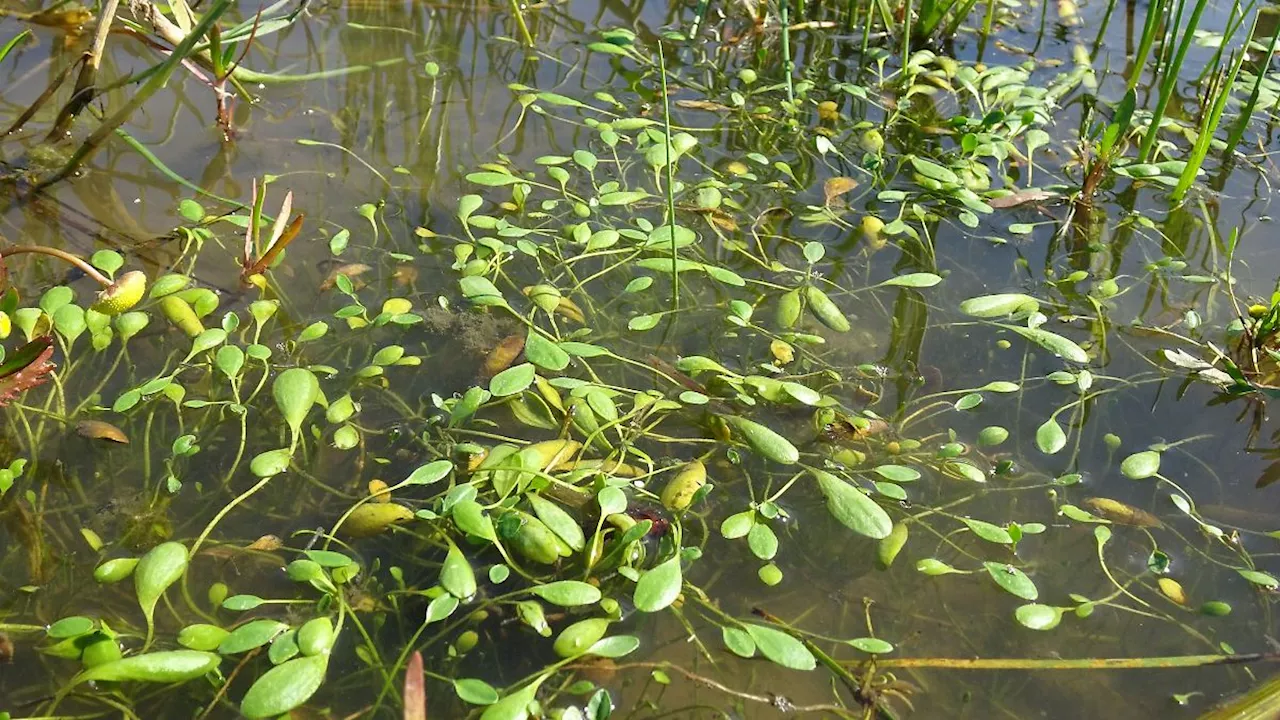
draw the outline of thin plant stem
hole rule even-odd
[[[519,0],[510,0],[510,7],[517,24],[523,44],[527,47],[531,48],[535,46],[534,42],[519,5]]]
[[[788,103],[794,103],[794,90],[792,74],[792,64],[790,48],[789,9],[788,0],[780,0],[780,12],[782,41],[783,67]]]
[[[666,212],[666,224],[669,230],[670,242],[672,285],[672,310],[679,310],[679,274],[675,226],[676,218],[675,214],[672,157],[672,128],[670,120],[670,106],[667,82],[667,72],[662,41],[660,38],[657,42],[659,56],[661,87],[664,111],[663,115],[665,136]]]
[[[108,288],[112,286],[112,281],[83,259],[73,254],[59,249],[42,246],[13,246],[0,250],[0,257],[9,257],[22,254],[42,254],[60,259],[77,267],[104,287]]]

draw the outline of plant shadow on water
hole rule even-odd
[[[1149,3],[887,2],[739,4],[384,3],[262,7],[220,1],[207,6],[6,7],[0,14],[1,265],[0,662],[0,717],[428,717],[412,700],[424,680],[432,717],[1056,717],[1200,717],[1234,696],[1276,713],[1272,676],[1280,431],[1265,413],[1280,384],[1280,305],[1269,225],[1276,19],[1264,9],[1182,0]]]

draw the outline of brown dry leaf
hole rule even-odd
[[[30,23],[73,34],[80,34],[85,26],[93,19],[93,15],[87,8],[78,5],[65,9],[51,9],[37,12],[23,18]]]
[[[268,552],[280,549],[283,545],[282,540],[277,536],[268,534],[259,538],[252,543],[245,547],[245,550]]]
[[[94,420],[84,420],[76,423],[76,432],[84,438],[107,440],[121,444],[129,444],[130,440],[118,427],[106,422]]]
[[[726,232],[735,232],[739,230],[739,226],[735,219],[730,215],[720,210],[716,209],[706,213],[708,220],[718,228]]]
[[[373,502],[383,503],[387,503],[391,501],[391,494],[387,483],[379,479],[374,479],[369,481],[368,486],[368,490]]]
[[[1006,209],[1029,203],[1045,201],[1059,197],[1056,193],[1040,190],[1020,190],[1008,195],[985,199],[986,203],[994,209]]]
[[[417,281],[419,274],[418,269],[409,265],[403,264],[396,267],[392,275],[394,282],[399,286],[404,286],[411,285]]]
[[[404,720],[427,720],[427,702],[425,686],[423,662],[421,652],[415,650],[406,669],[403,694],[404,708],[403,716]]]
[[[334,268],[320,285],[321,292],[332,289],[335,285],[338,276],[342,275],[353,281],[358,277],[372,269],[369,265],[361,263],[351,263],[342,265]]]
[[[1161,521],[1150,513],[1113,499],[1101,497],[1092,497],[1083,501],[1083,505],[1095,514],[1118,524],[1140,527],[1162,527]]]
[[[700,100],[683,99],[677,100],[674,104],[681,108],[714,112],[729,112],[733,109],[723,104],[710,101]]]
[[[523,333],[509,335],[501,340],[498,344],[487,356],[480,370],[481,377],[485,379],[491,378],[511,366],[523,351],[526,337]]]
[[[843,176],[826,179],[824,186],[825,204],[829,206],[834,200],[856,188],[859,184],[851,178]]]
[[[888,423],[879,419],[859,418],[857,423],[845,418],[838,418],[823,428],[823,435],[829,442],[846,443],[857,441],[886,432],[889,428]]]
[[[569,298],[565,297],[561,297],[555,309],[556,313],[561,315],[570,320],[579,324],[585,324],[585,316],[581,308]]]
[[[0,633],[0,664],[6,664],[12,662],[15,652],[15,647],[12,641],[8,635],[4,633]]]

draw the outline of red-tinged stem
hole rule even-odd
[[[6,258],[14,255],[25,254],[40,254],[58,258],[79,268],[105,288],[109,288],[113,285],[112,281],[83,259],[75,255],[59,249],[42,246],[13,246],[0,250],[0,258]]]

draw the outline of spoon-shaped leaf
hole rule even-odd
[[[258,453],[250,462],[250,470],[256,476],[262,478],[272,477],[287,470],[292,458],[292,451],[288,447]]]
[[[442,566],[440,574],[440,584],[447,591],[460,600],[467,600],[475,594],[477,589],[475,575],[470,563],[460,549],[455,544],[451,543]]]
[[[303,422],[307,414],[318,399],[320,392],[319,382],[311,371],[303,368],[291,368],[282,373],[274,382],[272,392],[277,405],[295,437],[299,434]]]
[[[82,672],[73,679],[72,684],[94,681],[105,681],[116,682],[135,681],[165,683],[178,683],[198,678],[214,670],[221,661],[221,657],[213,653],[189,650],[173,650],[135,655],[99,665]]]
[[[1019,606],[1015,612],[1015,619],[1022,625],[1030,629],[1046,631],[1054,628],[1060,623],[1064,609],[1036,603]]]
[[[1064,431],[1054,418],[1048,418],[1036,431],[1036,442],[1039,449],[1046,454],[1055,454],[1064,448],[1067,441],[1067,437]]]
[[[799,640],[784,632],[771,627],[753,624],[745,624],[745,629],[755,644],[760,653],[773,662],[784,667],[797,670],[813,670],[816,666],[816,660],[811,652]]]
[[[916,272],[896,276],[879,283],[880,286],[890,286],[914,288],[925,288],[932,287],[941,282],[942,278],[934,273],[924,272]]]
[[[1006,591],[1025,600],[1034,601],[1038,598],[1038,591],[1033,581],[1021,570],[1013,566],[995,562],[987,561],[983,565],[995,582]]]
[[[241,713],[252,720],[277,716],[288,712],[302,705],[317,691],[323,682],[327,670],[328,654],[321,654],[293,659],[275,667],[262,675],[246,693],[241,703]]]
[[[531,683],[509,694],[486,708],[485,712],[480,716],[480,720],[528,720],[528,706],[534,699],[538,689],[546,677],[542,676]]]
[[[959,310],[963,313],[974,317],[985,318],[993,318],[1006,316],[1020,311],[1028,312],[1038,308],[1038,301],[1033,296],[1017,293],[1002,293],[980,296],[968,299],[960,303]]]
[[[852,485],[828,472],[816,469],[809,470],[817,480],[826,500],[828,510],[839,522],[860,535],[879,540],[887,537],[893,529],[893,522],[886,512],[871,498]]]
[[[1017,333],[1026,339],[1039,345],[1068,361],[1079,363],[1087,363],[1089,359],[1087,353],[1075,342],[1063,336],[1037,328],[1030,328],[1004,324],[1000,325]]]
[[[1149,478],[1155,475],[1159,470],[1161,459],[1160,453],[1150,450],[1133,453],[1123,460],[1120,467],[1121,471],[1127,478],[1136,480]]]
[[[679,554],[647,571],[637,582],[634,598],[635,607],[642,612],[657,612],[671,605],[679,595],[682,585],[682,575]]]
[[[153,619],[154,609],[159,599],[168,587],[181,578],[187,567],[188,561],[187,549],[181,544],[176,542],[165,542],[152,549],[140,559],[133,573],[137,598],[148,627],[148,646],[153,632]]]
[[[739,433],[753,450],[765,458],[781,464],[795,464],[799,458],[799,452],[791,442],[777,433],[765,426],[750,420],[738,416],[726,415],[722,416],[726,423]]]

